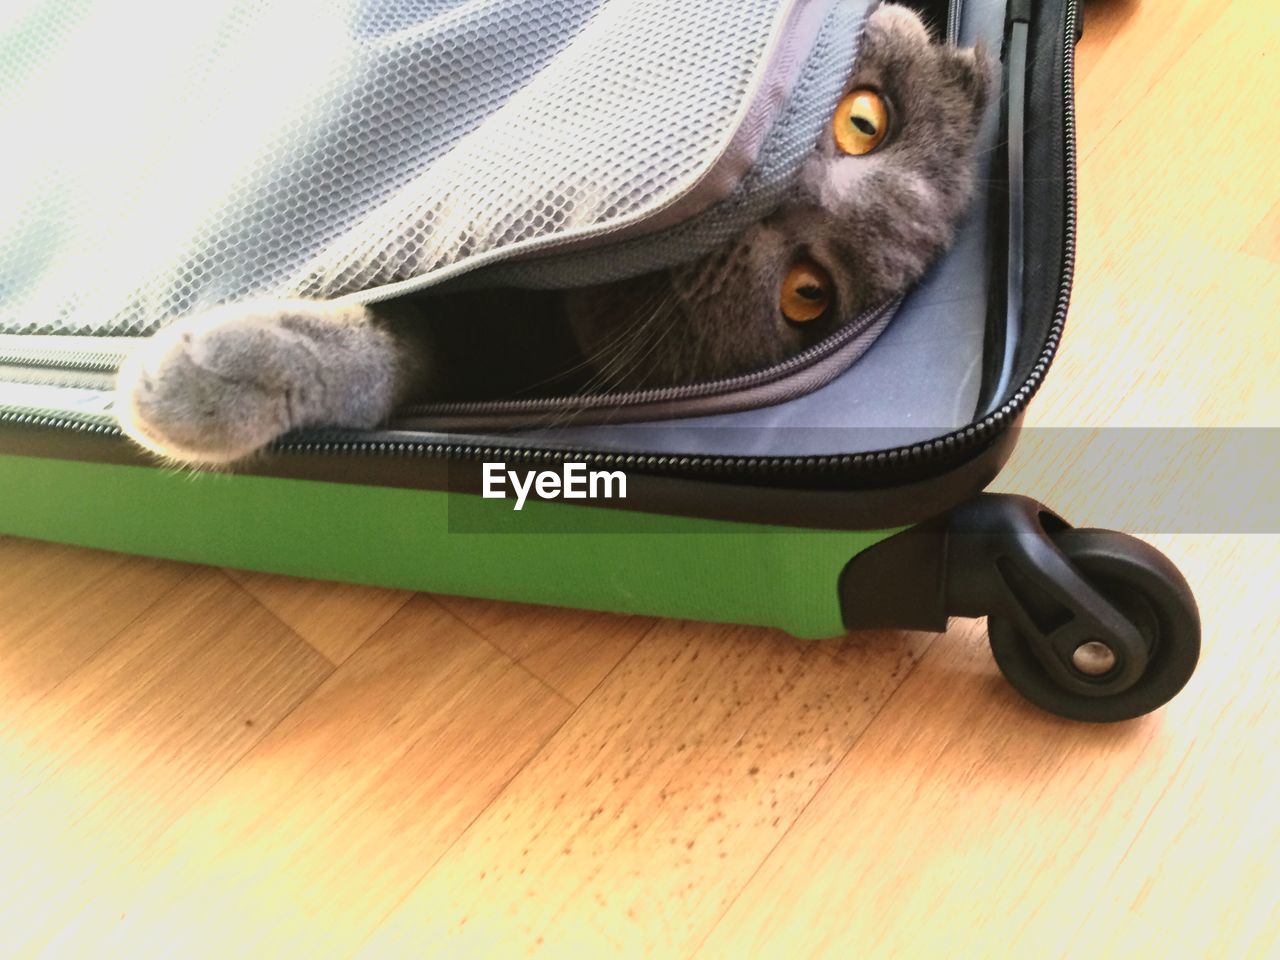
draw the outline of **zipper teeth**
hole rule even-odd
[[[898,308],[901,298],[864,311],[844,328],[805,350],[764,370],[697,384],[582,396],[500,401],[478,401],[414,405],[397,412],[396,418],[427,416],[497,414],[536,412],[558,413],[570,399],[576,412],[603,407],[610,409],[718,395],[769,383],[801,369],[836,352],[860,336],[887,312]]]
[[[79,433],[88,433],[112,437],[123,437],[123,432],[113,418],[101,415],[68,413],[59,415],[44,414],[0,407],[0,423],[49,429],[67,430]]]
[[[960,23],[960,10],[963,0],[949,0],[948,5],[948,13],[946,27],[946,32],[947,42],[954,45],[958,43]]]
[[[1058,349],[1066,318],[1075,263],[1075,246],[1078,219],[1077,204],[1074,52],[1071,45],[1077,22],[1077,0],[1068,0],[1064,39],[1063,113],[1064,171],[1064,234],[1062,274],[1053,319],[1037,362],[1015,394],[981,420],[938,438],[907,446],[865,453],[818,456],[776,457],[693,456],[676,454],[631,454],[561,448],[466,444],[430,441],[377,440],[339,432],[316,433],[278,441],[272,449],[288,453],[449,457],[459,459],[501,459],[518,462],[560,459],[567,456],[592,465],[719,474],[733,472],[858,471],[896,468],[903,464],[944,458],[991,440],[1014,421],[1043,383],[1044,376]],[[58,416],[0,411],[0,420],[31,426],[61,428],[107,435],[121,436],[120,428],[87,416]]]
[[[61,354],[54,352],[10,353],[0,351],[0,365],[11,365],[25,367],[47,367],[67,370],[110,374],[116,372],[123,358],[123,353],[107,352],[92,352]]]

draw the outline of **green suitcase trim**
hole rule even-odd
[[[804,639],[837,636],[844,632],[836,585],[850,558],[896,532],[810,530],[677,517],[533,500],[516,513],[511,502],[443,492],[220,474],[192,475],[157,469],[0,455],[0,533],[178,560],[333,580],[610,611],[778,627]]]

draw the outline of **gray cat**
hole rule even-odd
[[[598,390],[687,383],[746,372],[792,355],[872,306],[907,290],[947,246],[973,192],[976,134],[993,82],[993,65],[985,52],[933,44],[919,17],[902,6],[883,5],[870,17],[855,73],[833,119],[783,207],[739,237],[689,266],[562,294],[557,306],[596,376],[586,387]],[[125,432],[148,449],[179,462],[209,465],[231,463],[251,455],[290,430],[308,426],[375,427],[406,401],[441,395],[451,376],[432,324],[447,323],[447,301],[423,297],[363,306],[283,299],[234,304],[177,321],[144,342],[119,371],[116,408]]]

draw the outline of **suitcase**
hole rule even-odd
[[[281,94],[337,148],[291,157],[286,179],[258,156],[252,190],[224,175],[225,203],[213,229],[198,209],[195,233],[150,238],[138,256],[161,269],[121,280],[94,260],[117,233],[96,233],[92,257],[62,237],[57,204],[9,229],[0,263],[0,533],[229,567],[480,597],[774,627],[811,639],[872,627],[945,631],[949,617],[986,617],[994,660],[1015,688],[1040,708],[1081,721],[1120,721],[1158,709],[1183,687],[1197,664],[1200,627],[1194,598],[1177,568],[1149,545],[1118,532],[1077,529],[1034,499],[982,492],[1007,460],[1065,329],[1077,220],[1072,50],[1082,25],[1078,0],[954,0],[917,4],[949,39],[999,52],[1003,81],[983,124],[979,194],[951,249],[913,291],[772,368],[718,382],[592,397],[489,398],[408,408],[378,431],[298,431],[234,472],[189,474],[167,467],[124,440],[111,412],[111,376],[133,341],[184,309],[275,285],[286,272],[333,295],[373,299],[498,284],[534,290],[638,273],[693,257],[770,209],[835,100],[856,54],[855,39],[873,0],[776,0],[708,5],[680,21],[679,4],[585,1],[549,6],[510,0],[459,26],[456,4],[422,2],[353,4],[340,30],[314,25],[315,42],[360,43],[337,110],[302,79]],[[570,63],[585,93],[564,110],[593,111],[592,69],[619,73],[618,56],[660,57],[683,65],[666,90],[653,70],[633,70],[638,115],[657,115],[646,98],[705,90],[678,120],[706,132],[664,154],[679,174],[653,187],[633,170],[598,174],[619,191],[569,227],[541,211],[537,162],[522,183],[516,218],[410,260],[368,253],[398,231],[425,176],[497,110],[542,112],[553,125],[557,104],[544,82]],[[0,90],[17,91],[50,49],[24,36],[76,37],[54,4],[18,25]],[[244,3],[251,11],[186,42],[252,54],[252,37],[290,6]],[[451,102],[466,75],[468,104],[429,138],[396,122],[408,104]],[[391,52],[434,30],[428,75],[409,82]],[[163,164],[134,172],[137,195],[177,204]],[[475,64],[497,58],[515,81],[495,90]],[[113,321],[83,319],[105,290],[117,297]],[[367,85],[376,81],[405,94],[386,115]],[[353,247],[342,218],[378,223]],[[451,173],[480,183],[489,173],[472,157]],[[317,268],[313,250],[326,242],[342,249]],[[627,157],[645,159],[646,141],[637,140]]]

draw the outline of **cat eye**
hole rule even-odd
[[[806,323],[819,318],[825,313],[829,305],[833,286],[830,276],[819,266],[810,260],[801,260],[791,267],[784,279],[780,294],[780,308],[784,318],[793,323]]]
[[[881,145],[887,134],[890,123],[888,107],[883,97],[871,88],[858,88],[847,94],[839,103],[833,121],[833,131],[836,144],[843,153],[856,156],[869,154]]]

